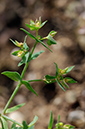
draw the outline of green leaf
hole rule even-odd
[[[16,125],[14,122],[11,127],[11,129],[13,129],[17,126]]]
[[[26,43],[27,35],[26,35],[24,39],[24,45]]]
[[[19,62],[18,67],[19,67],[25,63],[25,61],[21,60],[21,62]]]
[[[53,30],[48,34],[51,35],[53,38],[53,35],[54,37],[57,32]]]
[[[36,23],[32,20],[30,20],[30,24],[33,25]]]
[[[38,39],[27,31],[25,29],[21,28],[21,30],[22,30],[27,34],[33,39],[37,41],[38,42],[39,42],[45,47],[52,52],[42,41]]]
[[[52,129],[53,123],[53,116],[52,112],[51,112],[49,125],[48,124],[48,129]]]
[[[32,82],[43,81],[43,79],[36,79],[32,80],[28,80],[28,82]]]
[[[63,90],[64,92],[65,90],[65,89],[62,85],[58,80],[57,78],[56,81],[58,84]]]
[[[1,73],[4,75],[5,75],[11,79],[15,81],[21,81],[21,78],[19,73],[18,72],[14,72],[6,71]]]
[[[18,66],[20,66],[27,63],[28,62],[29,52],[27,52],[22,58],[21,62],[19,62]]]
[[[28,126],[29,127],[33,126],[36,122],[38,119],[38,117],[36,115],[33,120]]]
[[[34,129],[34,125],[30,127],[27,128],[30,129]]]
[[[26,64],[28,60],[29,54],[29,52],[27,52],[22,58],[23,62]]]
[[[42,79],[48,84],[48,83],[52,83],[56,82],[55,77],[55,76],[46,75],[45,78],[46,79]]]
[[[46,24],[47,20],[46,21],[42,23],[39,27],[40,28]]]
[[[48,80],[55,79],[55,76],[46,75],[45,78]]]
[[[28,52],[24,55],[25,59],[25,65],[27,63],[29,55],[29,52]],[[22,59],[23,59],[23,58],[22,57]]]
[[[13,44],[17,46],[17,43],[11,39],[10,40]]]
[[[17,105],[11,108],[8,108],[6,111],[6,113],[10,113],[17,110],[21,107],[25,105],[25,103],[23,103],[18,105]]]
[[[66,88],[70,88],[69,87],[64,81],[63,79],[62,82],[63,86],[65,86]]]
[[[35,29],[32,27],[33,26],[26,23],[26,26],[31,30]]]
[[[72,67],[68,67],[63,70],[65,70],[65,74],[69,73],[75,66],[70,66]]]
[[[57,124],[58,129],[59,127],[60,115],[58,117]]]
[[[55,63],[54,63],[56,67],[56,78],[58,76],[59,70],[58,69],[58,65]]]
[[[57,44],[57,42],[53,39],[51,35],[48,35],[47,38],[48,39],[47,43],[49,46],[53,44]]]
[[[5,118],[1,117],[2,129],[8,129],[7,120]]]
[[[28,125],[27,125],[26,121],[23,121],[22,125],[23,123],[23,129],[28,129]]]
[[[64,79],[66,83],[76,83],[78,82],[73,79],[69,77],[65,77]]]
[[[29,49],[29,48],[26,43],[24,43],[23,48],[28,51]]]
[[[36,40],[38,39],[34,37],[36,36],[34,36],[30,33],[24,29],[22,27],[21,30],[22,30],[29,35],[32,39]]]
[[[45,45],[42,41],[38,40],[38,42],[39,42],[46,48],[52,52],[52,50]]]
[[[14,51],[12,54],[12,55],[17,56],[20,51],[19,49],[18,51]]]
[[[25,85],[27,89],[28,89],[36,95],[38,96],[38,95],[31,86],[27,81],[23,80],[22,83],[23,84]]]
[[[42,49],[40,52],[37,52],[32,55],[31,60],[36,59],[40,54],[44,52]]]

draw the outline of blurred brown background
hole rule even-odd
[[[10,114],[10,117],[14,117],[17,120],[22,121],[24,118],[27,122],[27,123],[31,122],[34,116],[37,115],[39,119],[36,124],[35,129],[39,128],[42,129],[47,128],[49,121],[50,115],[50,111],[53,111],[54,119],[54,125],[57,121],[58,115],[61,114],[61,120],[65,123],[73,124],[78,129],[85,129],[85,72],[85,0],[0,0],[0,72],[8,70],[21,72],[23,67],[17,67],[19,59],[13,57],[10,53],[16,49],[18,49],[10,41],[9,39],[17,40],[23,43],[24,37],[26,34],[19,29],[22,27],[29,30],[24,23],[29,23],[30,19],[37,20],[41,15],[42,21],[48,21],[44,27],[39,31],[40,35],[45,36],[52,30],[58,31],[55,37],[57,44],[50,47],[53,51],[53,54],[47,50],[39,43],[35,51],[45,50],[45,53],[41,54],[37,59],[30,62],[28,69],[25,75],[24,79],[38,79],[42,78],[45,74],[55,75],[55,67],[54,62],[58,63],[59,68],[64,68],[68,66],[75,65],[75,67],[72,72],[69,73],[68,76],[73,78],[79,83],[75,84],[71,84],[69,89],[65,93],[56,83],[48,85],[42,82],[40,83],[31,83],[32,86],[40,96],[36,97],[33,93],[30,93],[25,87],[21,87],[10,106],[14,106],[15,104],[19,104],[26,101],[26,105],[19,110],[19,111],[14,114]],[[0,75],[0,111],[1,111],[17,84],[4,76]],[[31,51],[34,41],[29,37],[26,39]],[[35,31],[31,33],[35,35]]]

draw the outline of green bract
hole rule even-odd
[[[32,20],[30,20],[30,24],[25,23],[27,24],[26,25],[29,29],[30,27],[31,32],[32,31],[36,30],[37,31],[42,27],[44,26],[47,21],[46,21],[42,23],[41,22],[41,18],[40,16],[38,21],[37,18],[35,22]]]

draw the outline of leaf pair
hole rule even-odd
[[[32,92],[38,96],[37,94],[28,82],[29,81],[22,80],[21,82],[21,78],[19,73],[18,72],[14,72],[6,71],[1,73],[4,75],[5,75],[11,79],[15,81],[20,81],[22,85],[23,83],[26,87],[28,89]]]
[[[74,66],[68,67],[64,69],[59,69],[56,63],[54,63],[56,67],[56,72],[55,76],[46,75],[44,79],[43,80],[47,83],[52,83],[57,82],[60,87],[65,91],[65,88],[63,87],[69,88],[68,84],[66,83],[75,83],[77,82],[73,79],[69,77],[63,77],[63,75],[65,75],[69,72],[74,68]]]

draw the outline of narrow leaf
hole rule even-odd
[[[21,80],[20,74],[18,72],[14,72],[6,71],[1,73],[4,75],[5,75],[11,79],[15,81],[17,81]]]
[[[30,127],[27,128],[30,129],[34,129],[34,125]]]
[[[34,59],[36,59],[40,54],[44,52],[42,49],[40,52],[37,52],[32,55],[31,60]]]
[[[32,27],[32,26],[26,23],[26,26],[31,29]]]
[[[69,77],[66,77],[64,78],[65,82],[70,83],[76,83],[78,82],[73,79]]]
[[[63,86],[65,86],[66,88],[70,88],[69,87],[64,81],[63,79],[62,82]]]
[[[22,83],[23,84],[25,85],[27,89],[28,89],[32,92],[38,96],[38,95],[31,86],[28,82],[28,81],[23,80]]]
[[[17,56],[20,51],[19,49],[18,51],[14,51],[12,54],[12,55]]]
[[[5,118],[1,117],[2,127],[2,129],[8,129],[7,120]]]
[[[73,66],[65,68],[66,72],[64,73],[68,73],[76,66]]]
[[[59,72],[58,67],[56,63],[54,63],[56,67],[56,78]]]
[[[28,80],[28,82],[32,82],[43,81],[43,79],[36,79],[32,80]]]
[[[52,52],[52,50],[45,45],[42,41],[38,40],[43,46]]]
[[[39,28],[40,28],[46,24],[47,20],[41,24]]]
[[[19,61],[18,67],[24,64],[26,62],[22,60],[21,61],[20,63]]]
[[[17,110],[21,107],[25,105],[25,103],[23,103],[18,105],[17,105],[11,108],[8,108],[6,111],[6,113],[10,113]]]
[[[45,78],[48,80],[55,79],[55,76],[46,75]]]
[[[24,45],[25,43],[27,38],[27,34],[24,39]]]
[[[24,43],[23,48],[28,51],[29,49],[29,48],[26,43]]]
[[[52,129],[53,123],[53,116],[52,112],[51,112],[49,125],[48,124],[48,129]]]
[[[58,80],[57,78],[56,80],[58,84],[63,90],[64,92],[65,90],[65,89],[62,85]]]
[[[38,119],[38,117],[36,115],[33,120],[28,126],[29,127],[33,126],[36,122]]]
[[[21,30],[22,30],[27,34],[33,39],[37,41],[38,42],[39,42],[45,47],[52,52],[50,49],[50,48],[47,47],[42,41],[38,39],[27,31],[25,29],[21,28]]]
[[[58,117],[57,124],[58,129],[59,127],[60,115]]]
[[[16,125],[14,122],[11,127],[11,129],[13,129],[17,126]]]
[[[22,30],[29,35],[32,39],[36,40],[35,36],[34,36],[30,33],[24,29],[22,27],[21,30]]]
[[[10,40],[13,44],[17,46],[17,43],[11,39]]]
[[[23,123],[23,129],[28,129],[28,125],[27,125],[26,121],[23,121],[22,125]]]

